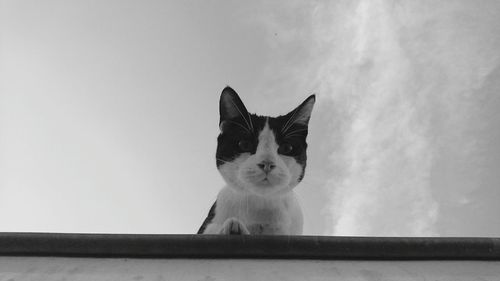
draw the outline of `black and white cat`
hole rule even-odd
[[[311,95],[302,104],[286,115],[277,117],[269,117],[250,114],[237,94],[232,88],[227,87],[221,92],[220,103],[220,132],[216,154],[216,163],[219,171],[227,184],[219,193],[216,201],[211,208],[207,217],[200,228],[197,234],[269,234],[298,235],[302,234],[303,218],[301,209],[293,189],[303,178],[306,165],[306,139],[308,132],[308,124],[315,100],[315,96]]]

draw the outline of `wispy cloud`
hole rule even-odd
[[[343,126],[338,131],[343,139],[340,157],[331,161],[341,161],[345,171],[342,175],[331,180],[333,203],[330,208],[334,218],[331,232],[338,235],[377,235],[418,236],[439,235],[436,223],[439,217],[440,204],[435,194],[450,187],[437,186],[442,180],[443,165],[438,162],[448,162],[444,166],[460,166],[454,161],[481,157],[475,154],[477,138],[463,133],[471,128],[470,117],[478,108],[479,99],[470,97],[496,65],[498,55],[495,51],[481,52],[487,46],[459,40],[471,37],[488,37],[487,22],[476,17],[479,11],[472,9],[463,3],[434,6],[425,3],[415,4],[408,1],[388,1],[378,0],[353,3],[347,27],[336,33],[339,39],[345,40],[351,47],[344,46],[340,53],[345,68],[336,73],[341,79],[331,75],[330,70],[336,62],[331,60],[324,67],[321,79],[322,89],[331,91],[335,106],[348,108]],[[463,15],[479,19],[472,25],[457,25]],[[457,149],[454,156],[444,154],[448,145],[453,146]],[[472,185],[479,185],[478,181],[473,180]]]
[[[342,84],[331,94],[337,105],[349,108],[346,118],[347,122],[340,131],[343,139],[341,157],[332,161],[342,161],[345,171],[341,177],[333,179],[329,182],[336,189],[331,193],[334,199],[331,208],[335,221],[332,232],[337,235],[436,235],[434,227],[438,213],[438,205],[432,196],[429,185],[431,168],[434,153],[428,128],[431,116],[425,113],[426,101],[421,88],[412,82],[415,71],[408,56],[400,42],[399,25],[396,21],[388,4],[384,1],[361,1],[352,8],[351,25],[340,36],[352,45],[344,50],[345,72],[349,73]],[[334,78],[323,77],[324,84],[330,81],[339,81]]]
[[[480,91],[486,77],[498,66],[498,21],[490,11],[500,7],[492,1],[484,1],[482,8],[465,0],[449,3],[373,0],[318,2],[313,5],[292,8],[303,10],[301,25],[286,24],[273,26],[287,30],[286,34],[293,34],[305,57],[284,75],[301,88],[308,84],[319,92],[325,106],[317,108],[318,119],[331,121],[328,131],[323,133],[322,154],[328,154],[330,174],[323,174],[323,183],[330,196],[330,202],[327,208],[330,215],[326,234],[349,235],[430,236],[441,235],[439,223],[442,210],[452,204],[462,204],[471,190],[478,187],[480,181],[472,171],[481,168],[482,155],[478,151],[478,137],[473,134],[474,117],[480,109],[481,100],[496,93]],[[461,177],[467,177],[467,183],[460,183]]]

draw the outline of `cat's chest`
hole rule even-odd
[[[275,224],[279,222],[283,222],[289,220],[289,213],[284,206],[272,206],[274,207],[260,208],[256,208],[252,210],[243,210],[240,212],[240,216],[249,223],[260,223],[267,224],[265,223],[271,224],[269,223]]]
[[[287,233],[291,223],[292,217],[291,219],[290,212],[283,206],[275,206],[273,207],[263,208],[259,209],[255,209],[251,211],[244,211],[239,213],[239,218],[247,227],[252,234],[274,234]]]
[[[266,205],[252,202],[244,201],[242,202],[232,202],[232,204],[229,204],[224,212],[228,217],[232,216],[236,216],[241,219],[249,223],[275,223],[284,221],[289,220],[289,212],[288,208],[285,203],[281,202],[276,202],[265,204]]]
[[[224,194],[218,198],[218,205],[220,201],[219,215],[222,221],[231,217],[235,217],[245,223],[250,228],[256,230],[252,233],[266,233],[268,229],[290,225],[291,220],[290,203],[287,198],[271,199],[264,199],[260,197],[250,196],[246,197],[242,196],[235,197],[234,194]]]

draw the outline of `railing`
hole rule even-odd
[[[67,257],[93,257],[97,258],[110,257],[149,258],[194,258],[217,259],[221,258],[252,259],[307,259],[330,260],[500,260],[500,238],[412,238],[366,237],[291,236],[250,236],[204,235],[150,235],[118,234],[73,234],[51,233],[0,233],[0,256],[44,256]]]

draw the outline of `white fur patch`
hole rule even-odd
[[[207,227],[204,234],[219,234],[226,221],[237,219],[245,226],[251,234],[270,234],[293,235],[298,235],[302,234],[303,217],[299,203],[293,191],[289,192],[283,196],[267,198],[249,193],[239,192],[228,186],[227,186],[220,191],[217,199],[216,214],[213,220]]]

